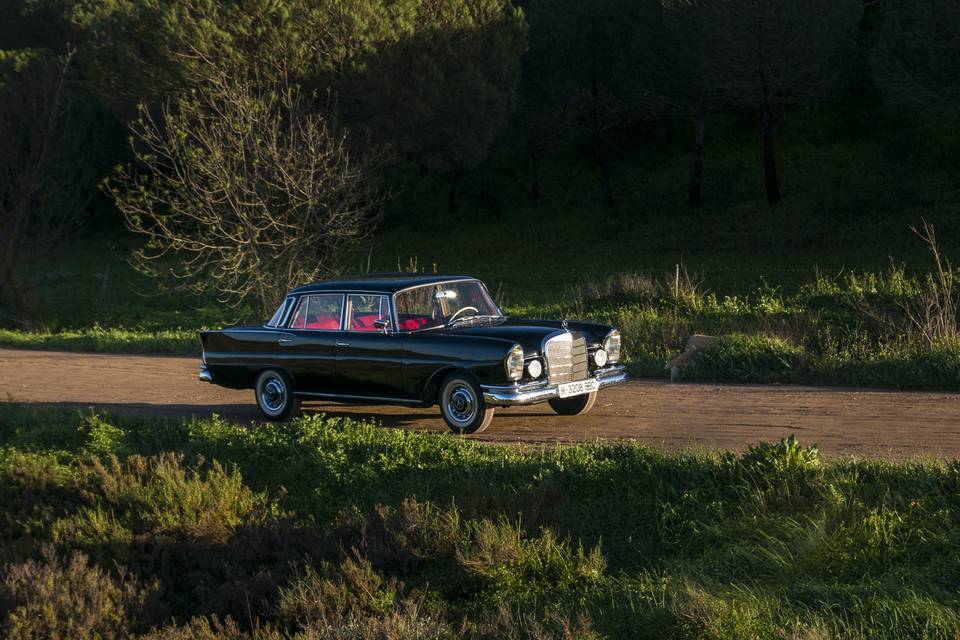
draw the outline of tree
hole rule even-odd
[[[928,0],[924,2],[908,2],[898,0],[880,5],[881,18],[869,51],[869,59],[875,82],[880,89],[886,102],[895,106],[917,106],[927,109],[955,112],[960,108],[960,47],[957,40],[960,33],[960,4],[952,0]]]
[[[397,3],[395,17],[371,46],[370,52],[347,60],[348,67],[334,87],[338,104],[348,123],[369,133],[381,144],[390,146],[400,158],[416,160],[422,166],[449,173],[448,211],[455,211],[457,179],[462,171],[473,167],[486,158],[494,138],[503,127],[515,104],[515,92],[520,70],[520,57],[526,48],[524,16],[507,0],[447,0],[443,2],[411,0]]]
[[[617,32],[629,23],[617,10],[625,6],[620,2],[605,2],[598,0],[533,0],[527,10],[530,26],[530,50],[525,60],[525,87],[531,100],[540,103],[541,113],[528,115],[528,122],[539,125],[538,118],[544,118],[563,130],[584,132],[590,140],[600,184],[600,201],[607,207],[615,202],[605,132],[629,121],[629,113],[621,92],[621,78],[616,75],[616,56],[623,53],[626,40]],[[531,130],[528,135],[537,136],[537,131]]]
[[[694,143],[692,149],[692,165],[687,200],[690,207],[702,205],[703,159],[707,115],[722,108],[724,104],[722,97],[712,86],[712,80],[707,71],[712,56],[716,54],[711,48],[706,36],[711,27],[710,16],[702,0],[664,0],[664,26],[662,38],[654,54],[647,57],[649,73],[655,78],[654,82],[663,98],[665,112],[694,119]]]
[[[76,98],[70,79],[73,51],[59,58],[32,49],[15,52],[0,52],[0,225],[0,303],[8,319],[27,326],[33,321],[28,283],[21,275],[20,267],[25,256],[35,260],[50,252],[82,225],[90,200],[96,192],[92,177],[95,171],[85,130],[78,125]]]
[[[763,148],[764,184],[769,204],[776,204],[782,199],[774,147],[773,112],[778,105],[815,103],[830,98],[854,56],[863,0],[808,0],[804,2],[789,0],[701,0],[700,9],[707,12],[700,24],[710,26],[702,37],[707,54],[703,56],[705,77],[710,80],[705,89],[727,105],[755,110],[758,114]]]
[[[315,109],[332,113],[359,138],[365,136],[379,148],[390,147],[400,156],[451,174],[450,208],[455,206],[457,174],[485,159],[491,143],[512,108],[520,58],[525,46],[523,16],[506,0],[393,0],[359,0],[347,3],[336,0],[200,0],[123,2],[119,0],[91,0],[77,5],[72,14],[77,30],[84,33],[92,51],[85,59],[99,90],[122,113],[143,99],[151,106],[204,80],[211,69],[255,69],[258,76],[304,87],[316,96]]]
[[[337,273],[352,250],[372,231],[381,211],[372,158],[350,151],[346,134],[328,119],[309,110],[307,96],[288,84],[217,72],[208,82],[162,110],[159,122],[146,107],[132,125],[134,151],[140,167],[121,167],[109,188],[129,228],[147,237],[147,245],[138,255],[138,265],[149,273],[157,273],[157,258],[173,252],[178,260],[172,271],[182,286],[197,292],[213,290],[228,304],[254,299],[267,315],[291,286]]]
[[[164,100],[205,81],[214,68],[221,70],[256,67],[259,75],[289,82],[304,75],[315,52],[314,44],[305,42],[304,34],[309,3],[298,0],[180,0],[173,2],[162,0],[88,0],[84,2],[61,0],[77,38],[84,42],[79,61],[95,92],[125,121],[137,117],[139,104],[144,101],[150,108],[158,108]]]

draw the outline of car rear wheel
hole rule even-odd
[[[595,391],[590,393],[563,399],[559,398],[555,398],[548,401],[550,406],[557,414],[571,416],[585,414],[592,408],[596,400],[597,392]]]
[[[299,409],[299,400],[294,396],[289,377],[280,371],[272,370],[265,370],[258,375],[255,386],[255,397],[258,407],[265,418],[272,421],[282,421],[287,419]]]
[[[439,393],[439,403],[442,416],[448,426],[454,433],[463,434],[470,434],[482,432],[488,427],[494,415],[494,408],[486,405],[479,385],[469,376],[462,374],[452,374],[444,382]]]

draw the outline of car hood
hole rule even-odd
[[[526,355],[539,354],[544,339],[564,330],[562,321],[524,319],[520,318],[507,318],[478,326],[462,325],[447,329],[443,332],[455,335],[463,335],[494,338],[513,341],[521,345]],[[582,332],[589,343],[601,341],[611,327],[589,323],[568,322],[568,330]]]

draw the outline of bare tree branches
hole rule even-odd
[[[132,126],[135,138],[134,149],[143,173],[132,167],[122,168],[109,187],[129,228],[148,237],[147,247],[138,254],[138,266],[156,274],[158,257],[173,253],[178,261],[172,271],[182,286],[195,291],[216,291],[224,302],[235,304],[253,298],[267,314],[291,286],[338,272],[346,255],[372,231],[381,211],[371,158],[355,155],[347,144],[347,135],[324,117],[307,112],[305,97],[296,89],[281,83],[259,85],[248,77],[217,73],[207,84],[163,109],[158,122],[146,107]]]

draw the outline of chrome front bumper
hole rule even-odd
[[[558,397],[557,385],[551,385],[545,382],[521,384],[503,386],[487,385],[481,385],[484,401],[488,404],[495,406],[516,406],[536,404]],[[598,381],[600,389],[624,382],[627,378],[626,369],[624,365],[614,365],[595,372],[594,376]]]
[[[199,372],[199,380],[212,383],[213,381],[213,377],[211,373],[205,364],[201,364]]]

